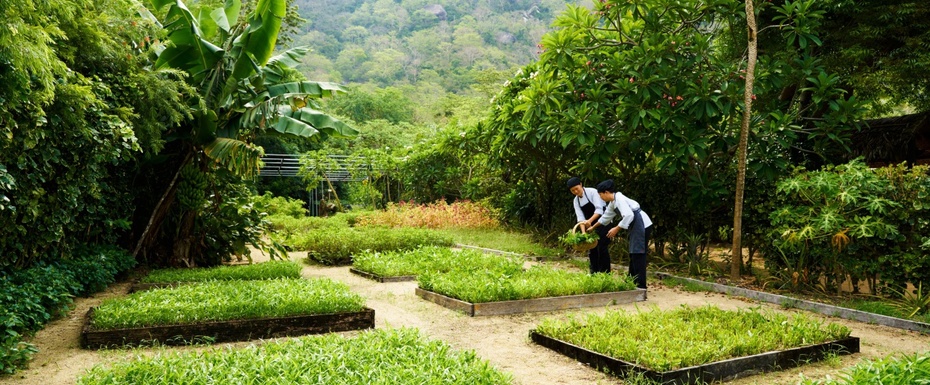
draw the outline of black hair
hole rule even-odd
[[[574,186],[582,184],[580,178],[576,177],[570,177],[566,182],[567,187],[570,188],[574,187]]]

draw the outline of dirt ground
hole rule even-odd
[[[327,277],[344,282],[367,299],[367,306],[375,310],[376,328],[415,327],[428,337],[444,341],[456,348],[472,350],[501,370],[512,374],[516,385],[547,384],[583,385],[598,384],[623,384],[622,380],[609,376],[552,351],[534,344],[528,339],[528,332],[544,317],[563,317],[580,312],[603,312],[606,308],[600,308],[506,316],[469,317],[421,299],[414,294],[415,282],[379,283],[351,274],[346,267],[304,266],[304,277]],[[93,297],[76,299],[74,309],[65,317],[50,323],[30,341],[40,349],[28,368],[10,376],[0,377],[0,385],[45,385],[74,384],[80,375],[93,366],[153,351],[153,349],[93,351],[79,349],[79,337],[85,312],[106,298],[123,295],[128,289],[128,283],[119,283]],[[852,329],[852,336],[861,337],[861,353],[837,358],[779,372],[754,375],[728,382],[735,385],[752,384],[796,384],[802,375],[809,378],[822,378],[827,375],[835,377],[844,368],[866,359],[880,358],[896,353],[909,353],[930,351],[930,336],[901,330],[812,314],[827,321],[843,324]],[[776,306],[714,293],[690,293],[666,287],[652,280],[646,302],[610,306],[630,310],[653,307],[668,309],[682,305],[695,306],[710,304],[726,309],[758,307],[790,312],[798,310],[784,310]],[[233,344],[246,345],[250,342]]]

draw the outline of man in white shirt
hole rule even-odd
[[[596,188],[600,198],[609,203],[593,228],[611,224],[619,214],[621,218],[619,224],[608,231],[607,236],[610,240],[615,237],[621,228],[629,230],[629,249],[630,259],[629,274],[634,277],[639,288],[646,289],[646,281],[647,251],[652,222],[648,215],[642,210],[638,202],[628,198],[617,191],[613,180],[608,179],[599,183]]]
[[[585,231],[590,227],[601,217],[607,204],[599,197],[596,189],[583,187],[580,179],[576,177],[571,177],[566,183],[574,197],[573,202],[574,210],[576,215],[577,223],[581,223],[582,231]],[[588,251],[589,263],[589,270],[591,274],[598,273],[609,273],[611,269],[609,251],[610,239],[606,237],[610,227],[606,227],[596,230],[599,236],[598,245]]]

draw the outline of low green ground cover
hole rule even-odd
[[[930,384],[930,351],[926,353],[887,358],[873,361],[866,361],[845,370],[837,379],[829,378],[821,381],[806,379],[799,383],[805,385],[871,385],[876,384],[895,385]]]
[[[556,248],[547,247],[533,240],[529,234],[521,233],[499,228],[464,228],[460,229],[446,229],[441,231],[449,235],[456,243],[528,255],[544,257],[556,257],[563,254],[563,250]]]
[[[497,266],[478,269],[457,269],[447,272],[425,272],[418,275],[419,286],[424,289],[472,303],[480,303],[598,293],[634,290],[636,286],[632,279],[626,275],[598,274],[588,274],[583,272],[562,270],[547,266],[534,266],[526,270],[522,270],[522,263],[514,261],[503,261]]]
[[[42,263],[27,269],[0,269],[0,375],[13,373],[26,364],[37,350],[34,346],[21,340],[44,327],[47,322],[70,310],[74,296],[86,296],[102,290],[116,280],[117,275],[125,273],[137,263],[131,254],[114,246],[80,246],[75,249],[71,258],[49,263]]]
[[[375,251],[406,250],[428,245],[443,246],[450,246],[454,243],[450,237],[435,230],[410,228],[358,227],[345,227],[341,228],[328,228],[295,235],[284,244],[294,250],[306,250],[310,260],[329,265],[343,265],[351,263],[353,255],[360,253],[366,250]]]
[[[476,250],[453,250],[448,247],[426,246],[412,250],[390,251],[381,252],[365,251],[353,257],[353,266],[357,269],[385,277],[391,277],[417,275],[427,271],[444,272],[459,268],[465,268],[472,270],[507,264],[512,260],[517,269],[522,265],[519,260],[481,252]]]
[[[668,371],[733,358],[822,343],[849,337],[850,329],[834,323],[826,325],[803,314],[787,315],[775,312],[763,312],[756,309],[729,311],[710,306],[691,308],[685,306],[667,311],[658,310],[629,312],[621,311],[609,311],[603,314],[588,314],[579,319],[574,317],[567,319],[546,318],[535,330],[541,334],[657,371]]]
[[[148,275],[141,279],[142,283],[200,282],[216,280],[258,280],[282,278],[300,278],[301,264],[291,261],[271,261],[269,262],[236,266],[223,266],[208,268],[188,269],[182,268],[153,270]]]
[[[328,279],[276,279],[260,281],[214,281],[168,289],[158,289],[134,293],[126,297],[106,300],[94,311],[93,327],[100,330],[163,325],[189,324],[201,322],[333,313],[361,311],[364,307],[364,298],[350,291],[346,284]]]
[[[352,338],[339,334],[331,334],[272,341],[239,349],[227,348],[196,352],[179,352],[163,351],[152,357],[142,357],[108,366],[97,366],[77,380],[79,385],[223,384],[306,385],[402,385],[427,384],[476,385],[504,385],[513,383],[511,376],[499,371],[470,351],[454,351],[444,342],[425,339],[416,329],[367,330]]]

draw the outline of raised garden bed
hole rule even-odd
[[[534,342],[614,375],[623,376],[634,374],[664,384],[688,384],[716,382],[756,373],[797,366],[836,354],[850,354],[859,352],[859,339],[851,336],[848,328],[837,324],[826,324],[800,313],[790,315],[774,312],[762,312],[757,309],[725,311],[712,306],[693,308],[683,306],[672,310],[643,312],[608,311],[602,314],[586,314],[565,319],[549,318],[542,321],[530,335]]]
[[[156,344],[175,345],[183,345],[206,342],[227,342],[337,332],[374,328],[375,313],[373,309],[365,308],[359,312],[262,318],[258,319],[218,321],[191,324],[158,326],[97,330],[91,325],[93,319],[95,308],[91,308],[86,314],[80,340],[81,347],[87,349],[96,349],[129,346],[144,346]]]
[[[207,342],[214,340],[236,340],[269,337],[277,335],[301,334],[373,327],[373,316],[351,315],[366,311],[364,298],[350,291],[346,284],[326,278],[313,279],[280,279],[249,281],[239,280],[213,281],[167,289],[161,289],[138,292],[125,297],[106,300],[88,316],[85,334],[112,336],[101,340],[109,344],[142,344],[148,339],[170,344],[166,339],[177,339],[176,343]],[[318,317],[335,314],[351,314],[334,318]],[[101,346],[90,338],[86,346]],[[338,324],[331,327],[327,323]]]
[[[424,299],[454,310],[460,311],[470,316],[478,316],[516,314],[520,313],[554,311],[574,308],[597,307],[623,303],[642,301],[646,300],[646,290],[638,289],[627,291],[576,295],[530,299],[474,303],[464,301],[420,288],[416,288],[416,295]]]
[[[847,354],[858,353],[860,347],[859,338],[855,337],[802,347],[770,352],[667,371],[656,371],[599,353],[531,331],[530,336],[533,342],[608,373],[623,377],[633,374],[639,374],[648,379],[663,384],[695,384],[725,381],[762,372],[789,368],[820,360],[831,354]]]
[[[378,384],[509,385],[514,383],[512,376],[497,369],[471,351],[460,351],[441,341],[427,339],[415,329],[374,329],[361,332],[356,335],[332,334],[275,340],[239,348],[213,347],[191,351],[179,351],[167,350],[126,360],[118,359],[106,365],[99,365],[83,374],[77,381],[78,385],[130,384],[137,385],[185,384],[264,384],[268,385],[321,384],[360,385]]]
[[[402,282],[415,281],[417,276],[413,275],[391,276],[382,276],[377,274],[371,273],[357,269],[353,267],[348,270],[352,273],[363,277],[369,279],[379,282],[385,283],[392,282]]]

